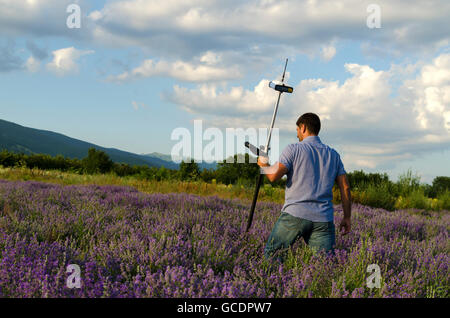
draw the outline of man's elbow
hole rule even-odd
[[[275,175],[268,175],[270,174],[266,175],[268,180],[272,183],[276,181],[276,179]]]
[[[345,185],[341,187],[341,192],[344,193],[350,193],[351,190],[349,185]]]
[[[281,175],[278,173],[274,173],[272,174],[266,174],[268,180],[272,183],[277,181],[282,178],[283,175]]]
[[[281,179],[287,172],[287,171],[286,167],[282,164],[280,163],[281,164],[276,164],[270,168],[275,168],[270,172],[273,172],[266,175],[269,181],[273,183]]]

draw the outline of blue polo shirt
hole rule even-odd
[[[336,177],[346,173],[343,164],[337,151],[322,143],[318,136],[308,136],[301,142],[288,145],[283,151],[278,161],[288,168],[285,195],[285,202],[282,211],[301,218],[316,222],[329,222],[333,220],[332,188],[335,182]]]

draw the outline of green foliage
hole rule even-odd
[[[351,189],[358,190],[362,190],[366,189],[370,185],[379,185],[385,183],[390,183],[389,178],[386,173],[382,174],[378,173],[365,173],[361,170],[356,170],[347,174],[347,176]]]
[[[203,169],[201,173],[200,174],[200,178],[202,181],[210,183],[214,179],[215,181],[216,174],[215,170],[211,169]]]
[[[21,155],[19,154],[12,153],[4,149],[3,149],[1,153],[0,154],[0,165],[4,166],[5,167],[13,167],[17,161],[18,162],[20,159]]]
[[[218,181],[224,184],[234,184],[240,179],[250,180],[254,180],[259,173],[259,168],[256,162],[250,164],[250,157],[248,153],[244,155],[234,155],[233,159],[231,157],[222,163],[218,163],[218,168],[216,171]]]
[[[180,166],[179,171],[181,180],[185,181],[186,180],[196,180],[198,179],[200,175],[200,171],[197,163],[192,159],[191,158],[190,162],[186,162],[183,160],[180,164]]]
[[[416,175],[413,175],[413,174],[410,168],[406,173],[400,175],[398,180],[396,184],[397,184],[396,194],[400,196],[407,196],[411,193],[419,189],[420,185],[420,176]]]
[[[263,186],[263,190],[266,196],[271,197],[273,196],[275,192],[274,193],[274,189],[271,184],[264,184]]]
[[[432,186],[432,192],[430,196],[435,197],[446,192],[450,190],[450,177],[442,176],[438,176],[433,179]]]
[[[450,210],[450,190],[446,190],[445,192],[441,193],[437,196],[437,200],[440,204],[441,205],[437,208],[440,209]]]
[[[94,148],[90,148],[88,152],[88,156],[82,160],[82,163],[84,171],[89,174],[100,173],[106,173],[111,171],[113,167],[113,162],[105,152],[98,150]]]
[[[168,179],[169,175],[168,169],[164,168],[166,167],[161,167],[161,168],[157,170],[155,177],[156,180],[159,181]]]
[[[444,206],[448,206],[448,196],[447,191],[449,177],[436,177],[433,181],[433,185],[419,183],[421,177],[409,170],[399,176],[397,182],[390,181],[387,174],[371,173],[366,174],[362,171],[355,171],[347,174],[351,186],[353,202],[356,202],[374,207],[380,207],[388,210],[412,208],[431,210],[438,210],[445,209]],[[339,193],[335,189],[335,203],[340,201]]]
[[[130,166],[129,164],[121,163],[114,163],[113,166],[113,170],[116,174],[117,175],[121,177],[131,175],[138,174],[139,172],[139,168],[136,166]]]
[[[396,200],[394,196],[392,196],[389,185],[389,183],[385,182],[378,185],[373,184],[369,184],[362,192],[359,198],[359,203],[373,207],[377,207],[382,208],[388,210],[393,210],[395,205]]]
[[[432,185],[426,184],[422,184],[421,186],[424,192],[425,196],[429,197],[430,198],[435,198],[436,196],[436,194]]]
[[[76,172],[81,170],[82,165],[80,160],[76,159],[64,158],[61,154],[53,157],[49,155],[43,154],[33,154],[13,153],[3,149],[0,153],[0,165],[7,167],[21,166],[31,168],[37,168],[45,170],[50,170],[71,171]]]
[[[15,153],[4,150],[0,152],[0,165],[4,167],[35,168],[45,170],[53,170],[83,174],[107,173],[111,172],[118,177],[134,176],[134,179],[153,181],[165,181],[169,182],[182,181],[199,183],[203,182],[234,193],[236,197],[247,195],[247,192],[252,194],[259,171],[259,168],[256,163],[250,163],[250,155],[234,155],[232,163],[218,163],[218,170],[208,169],[200,170],[198,165],[191,160],[191,162],[181,162],[179,170],[164,168],[150,167],[146,165],[133,165],[122,163],[113,163],[105,152],[91,148],[84,159],[71,159],[58,155],[54,157],[43,154],[33,154]],[[397,182],[392,182],[385,173],[365,173],[361,170],[351,172],[347,174],[352,189],[352,202],[383,208],[388,210],[412,208],[431,210],[450,210],[450,177],[439,176],[434,179],[432,185],[420,183],[420,177],[409,170],[405,173],[400,175]],[[284,194],[283,190],[287,180],[283,178],[272,184],[264,177],[260,195],[264,198],[282,201]],[[340,203],[340,192],[335,184],[333,191],[333,203]],[[33,173],[28,173],[22,177],[28,181],[34,178]]]
[[[412,206],[419,209],[430,209],[430,205],[428,199],[425,195],[423,189],[419,188],[413,190],[408,194],[407,198],[409,201],[409,206]]]

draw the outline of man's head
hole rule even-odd
[[[297,127],[297,136],[299,140],[300,141],[309,136],[317,136],[319,133],[321,126],[320,119],[317,114],[311,113],[306,113],[299,117],[296,123]]]

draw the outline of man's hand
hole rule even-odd
[[[336,181],[340,189],[343,211],[344,215],[340,225],[340,229],[342,233],[342,228],[344,228],[343,236],[349,233],[351,229],[351,195],[350,186],[346,174],[341,175],[337,176]]]
[[[351,231],[351,222],[350,218],[343,218],[340,224],[340,230],[343,236],[347,234]],[[344,232],[342,232],[342,229],[344,229]]]
[[[270,166],[268,162],[269,162],[269,158],[264,156],[258,156],[257,162],[258,166],[262,167],[266,167]]]

